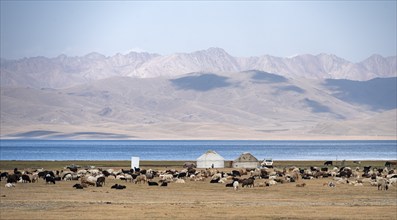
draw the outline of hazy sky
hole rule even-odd
[[[132,50],[152,52],[164,55],[180,52],[191,52],[212,47],[221,47],[234,56],[248,56],[271,55],[284,57],[307,53],[314,54],[323,53],[331,53],[351,61],[358,62],[375,53],[385,56],[396,56],[396,13],[397,9],[396,1],[319,1],[284,1],[280,2],[266,1],[218,1],[214,2],[198,1],[141,1],[86,1],[82,2],[78,1],[1,1],[1,57],[11,59],[35,56],[55,57],[61,54],[81,56],[94,51],[110,56],[119,52],[124,54]]]

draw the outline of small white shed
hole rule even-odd
[[[140,158],[138,157],[131,157],[131,169],[135,168],[139,168],[139,166]]]
[[[197,159],[197,168],[212,168],[210,167],[217,168],[224,168],[224,163],[225,159],[213,150],[208,150],[207,152],[202,155],[198,158]]]

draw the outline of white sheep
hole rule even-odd
[[[171,174],[163,174],[159,176],[161,179],[161,180],[168,181],[172,181],[173,179],[173,175]]]
[[[96,183],[97,179],[99,176],[88,176],[87,175],[86,180],[90,182]]]
[[[66,174],[64,177],[64,181],[71,181],[72,179],[72,174],[70,173]]]
[[[213,177],[211,179],[213,180],[222,178],[222,174],[221,173],[217,173],[211,176]]]
[[[132,175],[128,174],[125,174],[124,177],[126,181],[132,182],[133,178]]]
[[[185,180],[182,179],[178,179],[174,182],[176,183],[185,184]]]
[[[269,180],[271,181],[267,182],[269,186],[275,185],[278,183],[274,180]]]
[[[125,175],[124,174],[120,174],[116,176],[116,179],[124,179],[125,177]]]
[[[78,173],[80,175],[85,175],[87,172],[87,170],[85,170],[81,169],[83,170],[78,170],[77,174]]]
[[[234,181],[233,183],[233,187],[235,191],[237,191],[239,187],[239,182],[238,181]]]
[[[101,172],[97,169],[89,169],[88,172],[94,176],[99,175]]]
[[[219,181],[219,183],[226,183],[228,181],[227,178],[221,178]]]
[[[391,178],[390,180],[389,178],[389,183],[393,185],[396,184],[397,184],[397,178]]]
[[[13,183],[6,183],[5,186],[6,188],[10,188],[15,187],[15,184]]]

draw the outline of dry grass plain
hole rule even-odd
[[[306,187],[295,187],[296,183],[289,183],[268,187],[245,188],[235,191],[231,188],[226,188],[224,184],[210,184],[208,179],[203,182],[186,181],[186,184],[171,183],[166,187],[149,186],[139,184],[127,183],[121,180],[107,179],[105,187],[91,187],[81,190],[76,190],[71,186],[80,181],[58,182],[54,185],[46,184],[43,179],[36,183],[18,183],[15,188],[5,188],[3,180],[0,192],[1,205],[0,210],[0,219],[144,219],[208,219],[212,218],[227,219],[397,219],[397,187],[393,186],[387,191],[378,191],[376,187],[365,184],[361,188],[346,184],[339,184],[334,188],[323,186],[325,182],[332,181],[328,178],[312,180],[300,180],[299,183],[306,182]],[[174,162],[163,162],[164,166],[161,166],[161,162],[152,163],[144,162],[141,168],[153,168],[158,170],[168,168],[183,169]],[[7,170],[22,162],[14,161],[0,161],[0,167],[2,171]],[[42,165],[56,169],[62,169],[61,162],[46,162]],[[128,162],[101,162],[108,167],[119,167]],[[125,190],[114,190],[109,187],[116,183],[127,185]],[[23,162],[25,168],[37,166],[36,162]],[[295,162],[302,165],[317,164],[320,162]],[[294,164],[292,161],[277,164],[280,166]],[[384,162],[372,162],[376,164],[384,164]],[[83,163],[97,164],[92,161]],[[128,165],[121,167],[127,169]]]

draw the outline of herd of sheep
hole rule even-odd
[[[193,164],[180,170],[171,169],[165,170],[141,169],[137,168],[126,170],[122,169],[80,168],[72,166],[60,171],[51,171],[42,169],[32,170],[19,170],[16,168],[12,171],[0,173],[0,181],[6,181],[5,187],[10,188],[15,187],[17,183],[36,183],[41,181],[47,184],[56,184],[57,181],[69,181],[74,183],[73,187],[77,189],[82,189],[90,187],[105,187],[106,179],[113,179],[118,180],[118,183],[111,186],[112,189],[124,189],[129,185],[123,185],[120,183],[146,184],[149,186],[155,186],[166,187],[169,183],[182,184],[186,181],[202,181],[215,184],[225,184],[226,187],[231,187],[235,190],[239,190],[240,187],[261,187],[272,186],[278,184],[295,183],[297,187],[305,187],[307,184],[300,180],[304,179],[308,180],[321,178],[326,179],[323,186],[334,187],[338,184],[349,184],[355,186],[362,186],[366,184],[377,187],[380,190],[387,190],[397,183],[397,173],[395,165],[388,164],[383,168],[368,167],[358,168],[329,166],[325,163],[323,167],[310,167],[306,168],[290,167],[281,169],[277,168],[267,168],[241,169],[228,171],[208,168],[209,169],[196,169]]]

